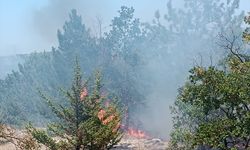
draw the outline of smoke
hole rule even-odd
[[[169,139],[172,126],[172,118],[171,111],[169,107],[173,104],[177,96],[178,89],[183,86],[185,81],[188,77],[188,70],[195,65],[200,65],[204,66],[213,65],[217,66],[219,59],[220,61],[225,54],[225,51],[220,47],[218,45],[219,40],[218,35],[222,29],[227,32],[232,29],[238,29],[241,27],[236,25],[238,23],[230,23],[231,19],[224,23],[219,23],[216,19],[211,22],[207,22],[204,20],[201,22],[194,22],[198,27],[194,30],[192,29],[192,25],[187,23],[185,19],[186,18],[182,18],[185,23],[181,28],[187,31],[177,37],[172,38],[173,43],[167,43],[170,45],[164,45],[165,43],[159,44],[160,49],[149,47],[155,49],[161,54],[162,59],[146,59],[148,64],[142,72],[148,76],[151,76],[150,81],[151,83],[149,93],[144,93],[148,96],[145,101],[147,107],[142,111],[140,115],[140,119],[146,131],[148,131],[153,135],[158,137],[165,138]],[[238,22],[242,23],[243,19],[239,16]],[[213,23],[218,23],[217,26],[213,26]],[[209,33],[204,33],[204,30],[211,32]],[[242,8],[236,11],[242,11]],[[199,18],[205,17],[204,16],[196,17]],[[167,34],[163,37],[167,38]],[[192,18],[193,14],[189,16]],[[239,33],[243,33],[240,30]],[[237,12],[236,14],[241,14]],[[166,52],[169,50],[171,52]]]
[[[45,0],[37,2],[29,1],[22,1],[14,0],[12,1],[0,1],[0,50],[0,56],[13,55],[13,54],[28,53],[36,51],[50,50],[51,46],[57,46],[57,41],[56,34],[58,29],[62,28],[64,21],[68,19],[68,12],[75,7],[82,16],[83,22],[90,28],[91,28],[94,35],[98,34],[97,28],[98,24],[97,19],[98,17],[102,22],[102,27],[108,29],[111,19],[116,15],[121,5],[132,6],[136,9],[135,16],[139,18],[144,22],[150,22],[154,17],[154,12],[159,9],[162,14],[166,9],[167,0],[150,1],[152,0],[109,0],[105,1],[95,0],[88,1],[82,0]],[[241,10],[250,10],[250,5],[248,5],[248,0],[241,0],[240,6]],[[175,7],[181,7],[183,3],[183,0],[175,0]]]
[[[48,5],[45,6],[38,10],[35,10],[32,17],[33,18],[32,22],[33,22],[34,31],[38,34],[47,42],[51,43],[51,47],[52,45],[56,45],[56,35],[58,28],[60,28],[64,23],[67,18],[68,20],[68,11],[69,13],[72,8],[77,8],[77,9],[82,5],[81,0],[76,0],[72,1],[66,0],[50,0]]]
[[[142,123],[143,128],[153,136],[165,139],[170,139],[170,133],[172,129],[172,117],[170,107],[173,105],[177,95],[178,88],[180,88],[183,84],[188,75],[188,70],[193,64],[193,60],[191,59],[185,62],[185,60],[181,60],[177,57],[169,54],[169,56],[164,59],[152,60],[149,61],[147,66],[142,70],[143,74],[147,74],[150,81],[149,89],[149,93],[144,93],[146,96],[145,103],[146,105],[139,115],[140,120]],[[182,66],[178,65],[182,62]]]
[[[108,29],[108,27],[112,18],[117,15],[117,11],[122,5],[133,6],[135,9],[135,16],[138,17],[144,21],[150,21],[153,19],[154,13],[157,9],[166,9],[166,0],[161,0],[156,2],[149,0],[140,0],[136,1],[130,0],[107,0],[103,1],[95,0],[91,1],[77,0],[48,0],[48,3],[36,9],[32,10],[32,13],[26,24],[29,29],[23,30],[28,33],[23,35],[18,39],[13,39],[12,44],[2,42],[4,38],[4,34],[0,34],[0,43],[6,46],[0,47],[0,55],[23,53],[28,53],[33,51],[50,50],[50,46],[58,46],[56,34],[58,29],[61,29],[64,23],[68,18],[68,14],[72,8],[77,9],[78,13],[82,15],[83,23],[87,25],[87,27],[91,28],[93,35],[97,35],[97,17],[101,20],[104,28]],[[182,60],[178,56],[181,51],[175,50],[178,55],[175,56],[171,55],[169,60],[161,61],[150,61],[145,69],[151,79],[152,84],[147,97],[145,101],[147,106],[140,115],[140,118],[146,130],[148,130],[155,135],[165,138],[169,135],[172,125],[169,106],[173,104],[177,94],[177,90],[184,82],[188,74],[188,68],[192,66],[193,60],[189,58]],[[15,58],[4,59],[0,57],[0,78],[4,76],[13,69],[16,69],[17,63]],[[242,8],[250,10],[250,5],[246,4],[248,0],[242,0],[241,5]],[[179,66],[175,68],[174,62],[179,62]],[[182,1],[180,0],[174,4],[177,4]],[[1,33],[5,31],[0,28]],[[23,36],[27,38],[20,38]],[[196,49],[202,48],[201,46]],[[165,67],[167,66],[173,66],[171,67]]]
[[[166,1],[164,0],[155,1],[147,0],[140,0],[136,1],[132,0],[109,0],[105,1],[95,0],[88,1],[84,0],[45,0],[37,2],[29,1],[22,1],[15,0],[11,1],[0,1],[0,49],[0,56],[13,55],[13,54],[28,53],[35,51],[42,51],[44,50],[49,51],[52,46],[57,46],[57,36],[56,38],[57,29],[61,29],[64,21],[68,19],[68,14],[71,9],[77,9],[78,13],[82,16],[84,24],[91,28],[94,35],[98,35],[97,27],[98,23],[97,18],[102,21],[102,27],[107,31],[112,18],[117,15],[117,12],[122,5],[129,6],[133,6],[136,10],[135,16],[144,21],[151,21],[154,16],[154,12],[158,9],[164,9]]]
[[[4,79],[4,77],[6,77],[8,73],[9,73],[13,70],[17,70],[18,63],[22,63],[23,62],[23,58],[20,56],[16,55],[14,56],[0,56],[0,79]]]
[[[117,15],[117,11],[119,10],[122,5],[131,6],[135,7],[136,11],[135,16],[145,21],[151,21],[153,17],[155,9],[160,9],[156,7],[152,7],[152,1],[147,0],[145,1],[140,0],[136,2],[129,0],[104,1],[95,0],[91,1],[73,0],[75,1],[69,0],[49,0],[47,5],[39,9],[34,11],[33,16],[33,25],[35,33],[39,35],[42,39],[54,46],[57,44],[56,33],[57,29],[61,29],[63,24],[68,18],[68,14],[71,9],[76,9],[81,16],[82,16],[83,22],[87,27],[91,29],[93,35],[95,36],[99,34],[97,30],[98,28],[98,21],[101,21],[102,26],[104,29],[104,31],[107,31],[112,18]],[[164,5],[166,0],[161,0]]]

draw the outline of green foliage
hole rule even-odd
[[[90,75],[96,68],[100,68],[104,74],[104,80],[109,91],[116,93],[127,110],[125,116],[128,116],[124,124],[128,127],[130,123],[136,124],[137,119],[135,113],[137,111],[141,111],[140,106],[144,106],[144,101],[155,89],[155,81],[154,77],[162,79],[162,73],[169,72],[168,76],[164,78],[171,88],[167,89],[170,93],[174,93],[175,86],[183,81],[175,79],[181,79],[185,76],[186,66],[183,62],[189,62],[192,57],[201,51],[207,52],[211,50],[210,45],[216,37],[218,33],[230,28],[232,24],[237,27],[241,25],[241,20],[242,15],[234,15],[238,4],[237,0],[226,1],[196,0],[187,0],[185,3],[185,9],[175,9],[170,0],[167,6],[168,13],[164,17],[167,22],[163,24],[160,12],[156,12],[157,23],[153,23],[143,24],[139,19],[134,17],[134,9],[123,6],[118,12],[118,16],[113,19],[110,26],[110,31],[104,34],[104,36],[99,38],[91,36],[89,29],[84,24],[84,20],[77,14],[76,10],[72,10],[69,15],[69,20],[66,21],[62,29],[57,32],[59,46],[48,52],[36,53],[31,54],[25,58],[25,62],[19,65],[19,70],[10,74],[6,79],[0,81],[0,113],[5,123],[16,124],[20,124],[28,120],[37,125],[35,126],[43,126],[50,120],[54,118],[50,109],[40,100],[38,90],[44,91],[56,98],[55,102],[65,106],[66,104],[57,92],[58,87],[69,87],[71,82],[72,74],[71,76],[73,60],[77,56],[80,58],[79,63],[84,69],[86,75]],[[147,60],[152,60],[149,65]]]
[[[63,31],[60,30],[59,29],[57,34],[59,43],[59,49],[63,52],[73,56],[75,56],[75,52],[79,52],[79,48],[83,48],[86,46],[91,44],[92,43],[89,32],[90,32],[85,26],[82,22],[82,20],[81,16],[78,15],[76,10],[74,8],[69,15],[69,21],[66,21],[63,27]]]
[[[180,97],[178,97],[174,104],[175,105],[170,107],[171,111],[172,114],[176,116],[173,117],[173,130],[170,135],[171,137],[170,145],[170,149],[180,149],[189,150],[193,149],[192,144],[190,141],[190,139],[192,139],[193,134],[196,130],[197,126],[202,119],[204,115],[200,108],[192,106],[190,103],[186,103],[180,100]]]
[[[106,50],[105,56],[102,65],[103,71],[107,80],[111,84],[107,85],[119,96],[122,101],[122,105],[126,107],[126,114],[123,114],[127,117],[124,120],[124,125],[127,127],[132,123],[136,125],[138,120],[135,116],[135,112],[143,105],[143,101],[145,98],[143,94],[141,94],[143,85],[138,87],[138,83],[142,81],[139,70],[142,65],[141,52],[139,48],[141,46],[140,44],[145,38],[145,33],[141,28],[141,24],[139,19],[134,17],[134,10],[135,9],[123,6],[122,5],[121,10],[118,11],[119,15],[112,20],[110,33],[105,33],[106,37],[100,45]]]
[[[249,95],[250,89],[249,87],[250,83],[250,62],[241,62],[235,57],[228,62],[229,67],[227,71],[218,70],[214,67],[205,68],[199,67],[194,67],[190,72],[191,74],[188,81],[182,88],[179,93],[178,100],[177,102],[180,101],[176,106],[183,111],[182,117],[188,116],[186,119],[179,118],[174,121],[183,121],[174,124],[178,126],[177,127],[173,135],[178,134],[178,130],[184,130],[188,132],[180,131],[185,136],[190,136],[187,140],[184,138],[185,141],[193,146],[198,146],[202,145],[214,148],[226,149],[240,147],[248,148],[249,142],[250,129],[248,124],[250,120],[249,119],[250,110],[249,109],[250,99]],[[185,120],[192,121],[194,118],[198,120],[192,124],[187,124],[192,126],[186,127]],[[175,142],[180,140],[174,138],[175,136],[172,137]],[[191,134],[195,138],[190,138]],[[189,107],[189,110],[184,109]],[[198,108],[198,111],[193,108]]]
[[[137,56],[138,54],[135,49],[136,49],[136,45],[137,47],[139,42],[143,40],[144,34],[142,30],[140,28],[140,22],[138,18],[134,18],[134,10],[131,6],[131,8],[123,6],[122,6],[120,11],[117,12],[119,12],[119,16],[114,18],[112,21],[111,27],[112,27],[110,32],[106,34],[106,43],[111,49],[111,53],[113,57],[123,59],[128,65],[132,65],[134,66],[138,64],[139,63],[138,61],[139,57]]]
[[[83,83],[79,63],[76,64],[74,79],[72,85],[71,90],[67,91],[62,90],[67,100],[66,106],[60,104],[56,105],[53,103],[56,102],[43,94],[42,93],[42,98],[46,100],[48,105],[60,121],[53,123],[48,126],[48,132],[59,139],[59,143],[43,130],[38,130],[29,125],[28,130],[38,142],[53,150],[62,149],[103,149],[103,150],[112,148],[120,139],[122,135],[119,129],[121,120],[120,113],[118,109],[114,103],[115,101],[113,98],[103,94],[101,82],[101,77],[99,72],[97,71],[94,85],[91,87],[89,82],[85,82]]]
[[[231,51],[228,47],[229,54],[225,62],[225,66],[224,70],[211,66],[207,68],[198,66],[190,70],[190,75],[187,82],[185,84],[180,90],[176,101],[171,110],[174,115],[173,120],[174,128],[171,134],[171,149],[184,149],[188,150],[196,148],[199,149],[225,149],[232,148],[230,149],[240,148],[247,149],[249,138],[249,129],[244,122],[248,122],[249,104],[249,95],[248,97],[249,89],[248,87],[249,83],[249,67],[248,55],[239,53],[235,46],[233,41]],[[228,1],[231,14],[233,14],[233,9],[237,8],[238,1]],[[222,31],[226,32],[226,27],[237,18],[226,18],[231,19]],[[201,1],[197,1],[194,3],[204,3]],[[190,7],[193,5],[188,5],[185,7]],[[236,26],[236,30],[241,28]],[[188,1],[187,4],[190,3],[193,1]],[[224,4],[220,6],[223,8]]]
[[[6,79],[0,81],[0,107],[1,111],[0,113],[3,117],[3,122],[18,125],[22,124],[26,121],[30,121],[38,126],[44,126],[50,120],[55,119],[52,114],[44,102],[40,100],[38,89],[46,92],[50,95],[56,97],[56,101],[64,106],[65,103],[57,91],[58,87],[69,87],[71,82],[72,75],[71,74],[74,57],[78,56],[80,66],[84,67],[85,74],[90,75],[94,70],[99,68],[104,74],[104,80],[107,85],[108,90],[116,94],[122,100],[122,104],[130,108],[131,112],[139,105],[141,105],[143,97],[137,87],[136,81],[139,79],[138,67],[141,61],[137,52],[136,49],[138,41],[142,40],[143,35],[140,26],[139,20],[133,18],[134,9],[132,8],[122,7],[121,11],[119,11],[119,17],[115,17],[111,25],[112,28],[110,32],[106,33],[106,36],[100,39],[91,36],[90,30],[86,28],[82,21],[82,17],[77,14],[76,10],[72,10],[69,15],[69,19],[65,23],[62,30],[58,30],[58,39],[59,45],[57,49],[53,47],[50,52],[33,53],[27,56],[23,64],[19,64],[19,68],[17,72],[14,72],[8,75]],[[128,114],[132,117],[131,113]]]
[[[41,90],[49,91],[53,94],[59,83],[56,82],[59,80],[52,80],[55,78],[59,78],[54,71],[54,69],[51,65],[51,61],[52,59],[49,53],[45,52],[42,53],[34,53],[23,59],[27,59],[26,60],[24,65],[19,64],[19,71],[8,75],[7,78],[0,83],[1,93],[0,100],[1,106],[2,122],[11,124],[15,125],[19,125],[28,119],[29,121],[36,122],[40,125],[40,119],[45,120],[50,117],[43,115],[41,115],[40,111],[48,112],[48,110],[45,106],[40,100],[37,88],[41,88]]]

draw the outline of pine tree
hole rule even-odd
[[[120,114],[118,108],[114,103],[115,99],[102,94],[101,76],[99,72],[96,73],[94,86],[92,88],[88,86],[90,81],[82,82],[82,77],[80,67],[77,60],[76,64],[73,82],[72,85],[71,90],[67,91],[62,90],[67,100],[68,104],[65,106],[59,104],[57,105],[54,104],[52,99],[41,93],[42,98],[46,100],[48,105],[56,116],[58,117],[59,121],[51,124],[48,127],[48,131],[55,137],[61,138],[57,143],[46,131],[36,129],[30,125],[27,129],[38,142],[53,150],[62,149],[74,149],[78,150],[83,149],[96,149],[103,150],[112,148],[120,139],[122,135],[119,129],[120,127]]]
[[[138,89],[141,88],[137,82],[140,81],[141,75],[138,70],[142,64],[141,56],[139,56],[139,51],[138,49],[145,37],[145,34],[141,28],[141,23],[139,19],[134,17],[134,8],[130,7],[122,6],[118,12],[119,16],[112,18],[111,29],[108,33],[105,33],[106,36],[103,44],[107,50],[108,56],[107,58],[103,60],[105,66],[103,66],[105,74],[107,75],[108,80],[110,80],[110,88],[116,92],[122,100],[122,103],[126,109],[125,115],[123,121],[126,129],[127,128],[132,125],[130,124],[137,125],[138,123],[138,118],[136,118],[135,113],[143,104],[143,100],[146,98],[139,92],[142,92]]]

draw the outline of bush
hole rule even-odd
[[[45,99],[48,105],[60,121],[52,123],[48,127],[48,132],[34,128],[30,124],[27,128],[28,132],[40,143],[53,150],[64,149],[93,149],[104,150],[112,148],[115,144],[119,142],[122,136],[120,129],[120,122],[121,120],[120,113],[115,103],[116,99],[103,94],[102,89],[101,81],[101,77],[99,72],[96,73],[94,85],[91,89],[89,81],[83,82],[82,79],[80,67],[77,60],[75,71],[74,78],[71,89],[67,91],[61,90],[67,100],[66,106],[61,104],[55,105],[52,99],[45,95],[41,93],[42,98]],[[58,140],[54,140],[56,139],[51,137],[53,136],[60,139]]]

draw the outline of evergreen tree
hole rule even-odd
[[[21,125],[26,121],[30,121],[36,124],[36,126],[44,126],[48,120],[53,119],[49,109],[46,106],[40,99],[38,89],[45,91],[56,97],[61,97],[56,90],[60,87],[69,87],[70,83],[73,61],[75,56],[82,58],[80,64],[86,68],[86,74],[90,74],[93,68],[97,68],[95,62],[96,58],[94,39],[90,38],[89,30],[85,28],[81,21],[81,17],[77,13],[74,9],[70,14],[70,20],[66,22],[63,28],[63,31],[58,31],[59,48],[52,48],[52,52],[34,52],[24,57],[24,63],[18,65],[18,71],[11,72],[4,80],[0,80],[0,106],[2,118],[4,123],[16,125]],[[61,103],[60,98],[58,98],[58,102]]]
[[[77,12],[74,8],[70,13],[69,16],[69,20],[68,20],[64,23],[63,28],[62,30],[58,30],[57,35],[59,44],[58,49],[51,50],[55,53],[53,53],[54,57],[54,65],[56,70],[61,74],[62,74],[66,75],[64,79],[66,81],[71,82],[67,80],[70,79],[71,75],[70,73],[72,68],[71,67],[73,64],[72,60],[74,60],[75,56],[78,56],[82,60],[79,62],[81,66],[86,66],[85,69],[85,74],[89,74],[94,70],[90,70],[93,68],[97,68],[98,64],[95,62],[97,62],[98,54],[97,46],[95,42],[95,38],[92,38],[90,34],[90,30],[86,27],[82,20],[82,18]],[[89,66],[91,67],[86,67]]]
[[[74,79],[72,85],[71,90],[67,91],[62,91],[67,99],[67,103],[65,106],[61,104],[55,105],[53,100],[43,94],[41,95],[47,102],[53,113],[58,117],[59,121],[51,124],[47,127],[49,131],[53,136],[61,138],[59,142],[57,142],[44,131],[36,129],[31,126],[27,127],[29,131],[36,140],[40,143],[53,150],[64,149],[74,149],[78,150],[83,149],[91,149],[89,150],[97,149],[104,150],[112,148],[119,141],[121,137],[120,124],[120,113],[117,107],[114,103],[115,101],[113,98],[103,94],[100,73],[97,71],[95,81],[93,88],[89,87],[89,82],[85,82],[83,83],[79,64],[77,61],[74,75]]]
[[[140,44],[145,38],[145,33],[141,28],[141,24],[138,18],[134,18],[134,8],[130,8],[123,5],[119,11],[118,10],[119,15],[112,20],[111,26],[111,30],[105,34],[106,36],[101,44],[107,51],[106,52],[107,58],[103,62],[104,66],[103,67],[104,73],[110,82],[110,88],[114,90],[122,100],[123,105],[126,107],[126,113],[124,117],[124,124],[127,128],[131,122],[136,125],[138,124],[135,114],[139,107],[143,105],[143,101],[144,97],[141,93],[142,91],[138,90],[142,87],[138,87],[141,78],[140,74],[139,69],[142,65],[142,62],[139,50]]]

